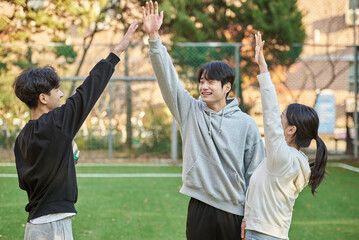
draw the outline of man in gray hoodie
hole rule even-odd
[[[149,36],[150,59],[164,99],[171,112],[180,126],[183,145],[183,170],[182,177],[183,185],[180,192],[191,197],[188,208],[187,225],[186,235],[188,239],[224,239],[228,240],[235,239],[240,239],[241,223],[243,218],[246,192],[252,173],[264,157],[264,149],[261,136],[255,122],[251,117],[240,110],[237,99],[231,99],[227,98],[233,84],[235,75],[233,70],[227,63],[216,61],[207,63],[199,69],[198,75],[200,99],[196,100],[186,91],[180,82],[167,50],[162,44],[158,31],[163,22],[163,12],[158,13],[158,4],[151,1],[143,7],[144,23],[144,28]]]

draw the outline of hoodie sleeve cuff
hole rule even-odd
[[[114,68],[116,65],[120,60],[120,58],[115,54],[111,52],[106,59],[106,61],[110,62],[113,66]]]
[[[260,87],[263,88],[267,88],[273,86],[273,85],[269,72],[264,72],[266,73],[263,73],[259,75],[257,75],[257,78],[259,82]]]
[[[161,48],[163,45],[161,39],[161,38],[156,39],[158,40],[148,40],[150,49],[150,52],[159,52]]]

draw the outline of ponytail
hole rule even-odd
[[[308,185],[311,187],[311,191],[314,196],[315,192],[316,189],[320,184],[324,178],[324,176],[327,172],[326,173],[325,169],[327,162],[327,150],[326,146],[322,140],[319,136],[316,136],[315,138],[317,146],[317,148],[315,162],[311,164],[311,174]]]
[[[295,134],[295,142],[299,148],[304,148],[308,147],[313,139],[316,139],[317,148],[315,162],[310,165],[311,169],[311,173],[308,184],[311,188],[311,191],[314,196],[316,189],[321,183],[326,173],[325,169],[327,162],[327,150],[326,146],[322,140],[318,135],[319,122],[319,118],[316,112],[313,108],[297,103],[293,103],[288,106],[286,110],[286,116],[288,121],[288,125],[295,126],[297,130]]]

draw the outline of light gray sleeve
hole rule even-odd
[[[187,90],[186,91],[178,78],[177,73],[174,67],[171,59],[165,47],[162,43],[160,39],[153,41],[149,40],[149,45],[150,47],[149,54],[154,72],[156,77],[164,100],[170,110],[172,114],[181,126],[183,122],[187,117],[190,109],[191,104],[195,101],[193,97],[191,97]]]
[[[256,131],[250,131],[253,132],[249,134],[253,134],[251,138],[255,137],[253,135],[256,135],[255,139],[256,139],[251,146],[251,147],[245,150],[244,157],[245,177],[246,189],[248,189],[250,179],[254,171],[263,160],[265,156],[265,152],[263,143],[261,139],[261,136],[258,129],[257,127]]]

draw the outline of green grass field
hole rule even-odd
[[[98,178],[78,177],[79,197],[76,206],[78,213],[73,219],[73,232],[75,240],[124,239],[185,239],[185,233],[187,206],[189,198],[178,192],[181,186],[181,178],[177,176],[171,177],[105,177]],[[316,240],[359,239],[359,173],[335,167],[328,167],[329,174],[326,179],[318,189],[318,193],[314,198],[307,187],[301,194],[296,203],[289,238],[293,240],[302,240],[307,239]],[[23,238],[27,215],[24,209],[27,202],[27,197],[25,192],[19,189],[17,178],[0,177],[0,239],[8,239],[15,240]],[[96,167],[84,166],[80,163],[77,169],[78,175],[93,173],[108,173],[113,174],[136,173],[164,173],[177,174],[181,173],[181,166],[122,166]],[[16,174],[15,166],[0,166],[0,174]],[[358,163],[351,166],[359,167]]]

